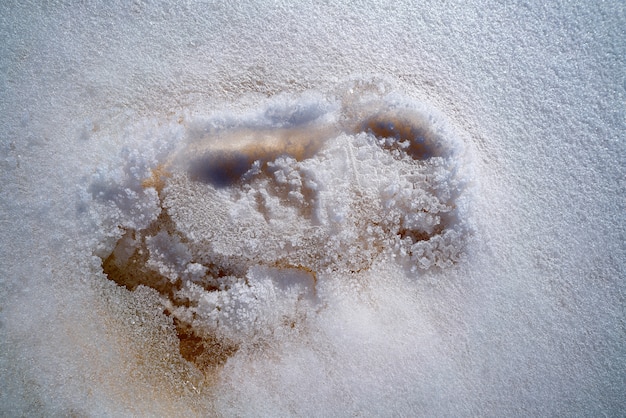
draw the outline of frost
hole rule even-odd
[[[315,296],[317,284],[339,274],[361,274],[390,256],[410,271],[448,268],[462,258],[468,229],[454,199],[463,193],[458,139],[409,103],[368,98],[366,102],[341,106],[293,100],[278,105],[270,104],[266,111],[230,119],[222,129],[218,120],[193,123],[187,143],[152,172],[152,180],[140,180],[137,173],[146,172],[137,158],[132,158],[120,179],[99,178],[90,189],[102,201],[116,204],[125,233],[103,265],[110,278],[132,290],[139,284],[157,289],[167,312],[174,318],[179,334],[200,341],[203,347],[194,349],[187,359],[205,365],[207,356],[224,360],[223,353],[265,344],[300,327],[307,317],[304,313],[320,303]],[[136,207],[151,207],[155,193],[160,211],[148,224]],[[217,352],[210,354],[218,340]]]

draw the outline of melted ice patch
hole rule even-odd
[[[283,105],[270,104],[263,113],[194,122],[188,132],[186,145],[153,172],[153,178],[143,186],[156,191],[160,213],[147,228],[134,228],[146,222],[121,225],[126,232],[102,265],[109,278],[132,289],[142,284],[160,292],[166,312],[174,318],[181,340],[181,353],[201,367],[219,364],[239,348],[271,343],[278,334],[290,334],[304,326],[307,316],[324,305],[315,295],[318,282],[348,275],[357,277],[377,263],[394,260],[413,272],[447,268],[463,258],[468,230],[463,205],[459,204],[464,188],[459,142],[447,125],[414,103],[381,97],[364,103],[314,104],[299,105],[296,99]]]

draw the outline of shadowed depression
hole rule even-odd
[[[459,193],[444,160],[453,154],[451,146],[419,112],[408,109],[384,109],[354,118],[293,119],[287,111],[284,122],[274,117],[276,127],[256,126],[252,123],[206,132],[199,128],[191,132],[188,145],[153,172],[153,178],[144,181],[144,187],[156,189],[160,203],[160,214],[145,230],[127,229],[111,254],[103,260],[103,269],[109,278],[133,291],[139,284],[156,290],[162,297],[165,314],[173,316],[180,341],[180,354],[206,373],[213,371],[244,345],[260,346],[268,338],[262,324],[269,319],[264,303],[270,304],[290,330],[299,328],[302,308],[316,303],[315,286],[329,274],[359,274],[369,269],[376,260],[394,255],[411,270],[447,267],[458,260],[463,250],[462,219],[458,216],[455,199]],[[229,304],[240,294],[249,294],[254,302]],[[267,299],[267,288],[279,300]],[[285,304],[282,312],[275,306]]]

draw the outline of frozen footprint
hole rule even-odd
[[[181,340],[180,353],[205,371],[220,366],[241,347],[260,347],[283,335],[300,332],[308,313],[321,306],[315,291],[318,280],[345,275],[359,275],[380,260],[393,258],[414,272],[445,268],[461,260],[468,230],[458,200],[464,189],[455,137],[430,115],[406,102],[400,103],[380,98],[359,109],[357,105],[314,105],[305,113],[296,101],[278,108],[269,106],[271,117],[243,116],[231,118],[227,124],[209,122],[197,123],[189,132],[187,145],[152,173],[153,177],[143,182],[158,195],[160,213],[147,228],[137,229],[123,226],[126,232],[102,264],[107,277],[132,290],[141,284],[160,292],[165,312],[173,317]]]

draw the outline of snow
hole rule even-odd
[[[625,228],[625,10],[619,1],[598,4],[499,2],[396,2],[388,5],[365,1],[325,4],[169,4],[145,2],[69,5],[8,2],[0,4],[0,224],[3,230],[0,263],[0,415],[297,416],[624,415],[626,394],[626,336],[623,328],[626,267]]]

